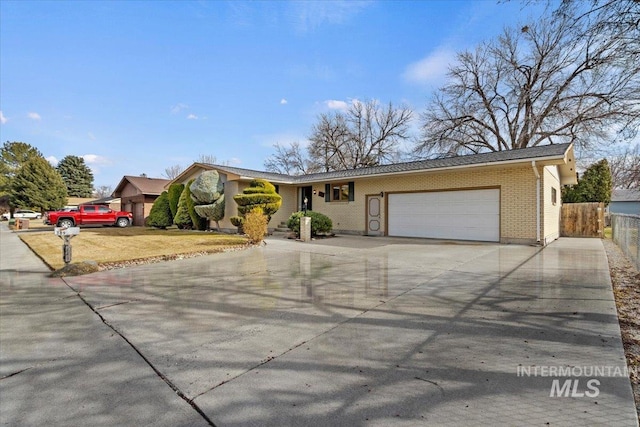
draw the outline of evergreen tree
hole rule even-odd
[[[93,180],[94,178],[91,170],[85,163],[84,159],[78,156],[68,155],[63,158],[58,164],[57,169],[64,181],[66,186],[68,195],[74,197],[91,197],[93,193]]]
[[[196,230],[206,230],[208,222],[206,218],[200,217],[195,210],[195,202],[192,196],[190,187],[194,180],[191,180],[185,188],[183,192],[187,194],[185,198],[185,204],[188,213],[191,219],[193,226]]]
[[[67,196],[66,187],[59,173],[51,166],[47,160],[40,156],[38,157],[33,157],[23,164],[12,180],[10,188],[11,200],[11,204],[16,207],[33,209],[39,211],[55,210],[64,207],[67,201]]]
[[[174,223],[181,229],[189,229],[193,227],[193,223],[191,217],[189,213],[189,209],[187,203],[188,199],[190,202],[190,193],[188,188],[191,182],[186,186],[185,186],[180,196],[175,217],[174,218]]]
[[[219,222],[224,216],[225,207],[224,196],[224,185],[220,179],[218,172],[214,170],[202,172],[190,186],[191,197],[194,201],[194,208],[196,213],[200,218],[204,218],[204,226],[208,225],[209,220],[214,220],[219,231]]]
[[[151,209],[149,216],[147,220],[147,225],[153,227],[164,229],[172,225],[173,223],[170,206],[169,205],[169,199],[168,192],[164,191],[155,201]]]
[[[6,141],[0,149],[0,195],[6,195],[10,193],[11,181],[23,164],[35,157],[43,157],[39,150],[29,144],[21,142],[12,142]]]
[[[586,170],[576,185],[565,187],[562,190],[562,197],[563,203],[603,202],[606,206],[611,202],[612,182],[612,177],[607,159],[604,159],[589,166]]]
[[[276,213],[282,204],[282,197],[276,191],[274,185],[267,181],[262,179],[255,179],[250,183],[249,187],[245,188],[241,194],[234,196],[234,199],[238,206],[238,213],[244,217],[247,213],[252,211],[255,207],[259,207],[270,221],[272,215]]]
[[[172,219],[176,217],[180,197],[184,189],[184,184],[175,183],[171,184],[168,190],[168,196]]]

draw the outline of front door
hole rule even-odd
[[[305,187],[300,187],[300,196],[299,205],[300,211],[304,211],[305,208],[304,203],[305,198],[307,199],[306,208],[307,211],[311,211],[312,209],[313,191],[312,186],[309,186]]]
[[[367,235],[372,236],[378,236],[383,235],[381,214],[382,202],[380,195],[373,195],[367,196]]]

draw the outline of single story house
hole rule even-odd
[[[68,197],[67,199],[67,203],[65,207],[76,207],[82,204],[87,204],[93,200],[95,200],[93,198],[79,197]]]
[[[205,170],[217,170],[223,182],[226,204],[225,217],[220,223],[222,229],[235,230],[228,218],[237,214],[237,207],[232,197],[241,192],[253,179],[262,178],[274,184],[284,200],[280,209],[272,218],[269,227],[274,228],[289,217],[291,213],[302,210],[306,198],[307,209],[323,213],[333,220],[334,232],[378,236],[397,236],[544,245],[559,237],[560,224],[561,186],[577,183],[573,144],[557,144],[522,149],[385,165],[349,170],[293,176],[220,165],[195,163],[172,181],[185,184]]]
[[[165,189],[164,187],[168,185],[171,181],[166,179],[155,178],[151,178],[144,176],[124,176],[112,194],[116,198],[120,198],[120,210],[133,213],[133,225],[140,226],[144,226],[154,202]]]
[[[121,199],[109,196],[110,197],[106,197],[90,200],[92,201],[82,203],[82,204],[93,205],[103,205],[108,207],[113,210],[120,210],[121,203]]]
[[[640,215],[640,190],[624,189],[613,189],[612,194],[611,201],[608,207],[609,213],[629,214]]]

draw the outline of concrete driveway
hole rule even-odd
[[[406,239],[339,237],[307,244],[274,238],[261,248],[98,273],[64,280],[45,279],[37,262],[26,271],[6,268],[5,249],[15,235],[3,233],[2,279],[0,421],[8,425],[47,423],[51,425],[93,424],[150,425],[449,425],[638,425],[621,343],[605,253],[598,239],[561,239],[544,249],[514,245],[445,243]]]

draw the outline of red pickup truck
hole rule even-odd
[[[81,205],[76,209],[67,209],[60,211],[55,211],[47,212],[43,220],[45,224],[55,225],[59,227],[70,227],[84,225],[116,225],[120,227],[126,227],[132,224],[133,220],[131,212],[119,211],[115,211],[104,205]]]

